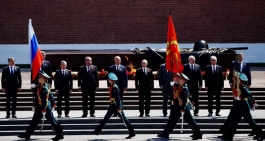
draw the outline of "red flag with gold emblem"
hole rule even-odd
[[[167,40],[167,44],[166,61],[166,69],[171,72],[176,73],[180,73],[182,72],[184,68],[182,64],[179,48],[175,31],[174,26],[172,19],[172,15],[169,15],[168,22]]]

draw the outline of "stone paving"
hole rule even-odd
[[[136,135],[134,138],[130,139],[124,139],[129,135],[98,135],[100,136],[92,135],[74,135],[68,136],[70,135],[65,135],[63,140],[61,141],[118,141],[116,140],[123,141],[123,140],[130,141],[160,141],[164,140],[185,141],[190,141],[191,139],[190,134],[172,134],[169,139],[162,138],[158,138],[156,134],[146,134],[144,135]],[[217,134],[204,134],[203,137],[204,138],[198,141],[222,141],[216,136],[220,136]],[[248,137],[247,134],[236,134],[234,137],[234,141],[248,141],[252,140],[252,137]],[[24,139],[20,139],[15,136],[1,136],[0,139],[0,141],[17,141],[22,140]],[[46,141],[51,140],[51,138],[55,136],[47,136],[33,136],[32,135],[31,140],[35,140]]]

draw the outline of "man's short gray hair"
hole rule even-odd
[[[46,54],[44,51],[41,51],[41,54],[47,55]]]
[[[89,56],[88,56],[84,58],[86,59],[84,60],[88,59],[92,61],[92,58]]]
[[[237,53],[237,56],[242,55],[240,56],[244,56],[243,53]]]
[[[188,60],[193,59],[195,60],[195,57],[192,55],[191,54],[188,58]]]
[[[120,56],[116,56],[115,55],[114,60],[117,58],[121,60]]]
[[[64,60],[61,61],[61,66],[63,64],[67,65],[67,62]]]
[[[14,61],[16,60],[12,57],[9,57],[8,59],[8,63],[10,60],[14,60]]]
[[[148,61],[145,59],[143,59],[142,62],[146,62],[148,65]]]
[[[215,56],[211,56],[210,58],[210,62],[212,60],[216,60],[217,62],[217,57]]]

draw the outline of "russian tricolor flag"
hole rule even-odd
[[[29,19],[29,27],[28,32],[29,38],[29,42],[31,53],[31,61],[32,77],[32,81],[34,81],[38,75],[39,72],[41,68],[42,60],[43,60],[40,48],[39,48],[37,39],[33,28],[31,23],[31,19]]]

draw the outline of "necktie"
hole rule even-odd
[[[11,75],[13,75],[14,74],[13,69],[13,67],[11,67]]]
[[[87,71],[88,75],[90,75],[90,68],[88,66]]]
[[[144,74],[146,77],[146,69],[144,67]]]
[[[63,77],[65,74],[64,69],[63,71]]]
[[[241,70],[241,63],[239,63],[239,72],[243,72]]]
[[[118,71],[118,65],[116,65],[116,71]]]
[[[191,66],[191,70],[193,73],[194,69],[193,65],[191,65]]]
[[[217,73],[216,72],[216,70],[214,66],[213,68],[213,74]]]

